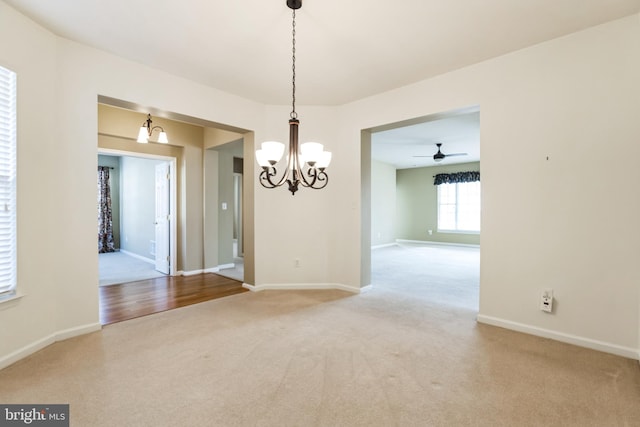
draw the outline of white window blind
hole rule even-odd
[[[16,73],[0,66],[0,298],[9,296],[15,292],[16,282]]]

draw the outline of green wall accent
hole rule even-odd
[[[433,176],[439,173],[449,173],[465,171],[480,171],[480,162],[420,168],[400,169],[396,171],[396,193],[397,239],[466,244],[480,244],[480,234],[442,233],[437,231],[437,190],[433,182]],[[432,230],[431,236],[428,230]]]

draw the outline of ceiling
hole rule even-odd
[[[460,114],[451,114],[440,117],[427,118],[417,124],[403,125],[396,128],[372,133],[372,158],[381,162],[393,165],[396,169],[401,169],[473,162],[480,161],[480,111],[473,111]],[[444,155],[455,153],[466,153],[464,156],[445,157],[442,161],[436,163],[432,157],[438,150],[436,143],[442,143],[441,150]]]
[[[303,7],[297,11],[296,28],[297,105],[339,105],[402,86],[604,22],[640,12],[640,0],[405,0],[401,2],[373,0],[303,0]],[[172,0],[2,0],[58,35],[261,103],[280,105],[290,104],[291,84],[291,11],[284,0]]]
[[[401,2],[373,0],[303,0],[303,7],[296,12],[296,105],[340,105],[399,87],[605,22],[640,12],[640,0],[405,0]],[[291,30],[292,12],[286,5],[286,0],[246,0],[242,1],[164,0],[0,0],[7,3],[58,35],[203,84],[265,104],[286,105],[291,104]],[[442,164],[479,160],[479,116],[478,112],[373,133],[373,157],[402,168],[433,165],[433,159],[412,157],[435,154],[435,142],[443,142],[443,153],[465,152],[469,155],[445,159]]]

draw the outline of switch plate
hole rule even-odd
[[[222,210],[227,210],[227,204],[226,202],[222,202],[221,206],[222,208]]]

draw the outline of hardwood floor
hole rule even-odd
[[[170,276],[114,285],[99,287],[100,315],[100,324],[105,325],[168,310],[249,291],[243,287],[241,282],[211,273],[189,276]]]

